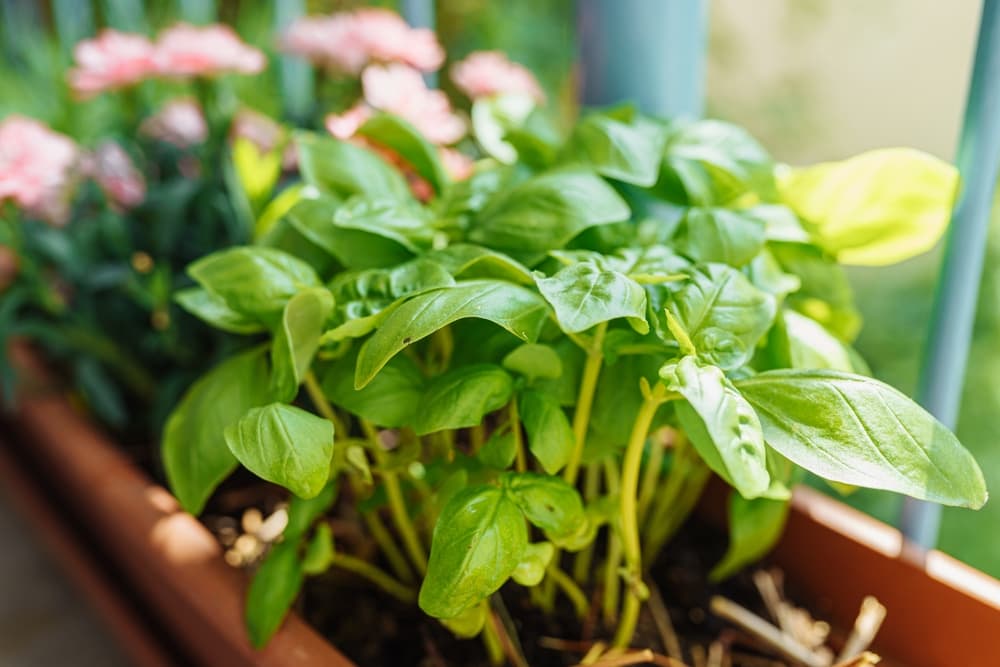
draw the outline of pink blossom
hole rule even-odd
[[[285,132],[281,125],[266,115],[248,108],[244,108],[237,112],[233,119],[230,131],[231,139],[235,140],[241,138],[249,140],[263,153],[267,153],[275,149],[285,138]]]
[[[500,51],[482,51],[470,54],[466,59],[452,66],[450,74],[452,80],[459,89],[471,99],[507,94],[521,94],[529,96],[542,103],[545,97],[537,81],[531,72],[521,65],[512,62]]]
[[[119,144],[111,141],[103,142],[89,157],[87,172],[97,183],[115,208],[124,209],[132,208],[142,203],[146,194],[146,184],[142,174],[137,168],[128,154]]]
[[[453,180],[460,181],[469,178],[472,174],[474,166],[474,162],[471,158],[457,150],[449,148],[440,148],[440,156],[446,171]]]
[[[13,115],[0,122],[0,201],[10,199],[27,213],[55,224],[64,224],[68,220],[70,196],[73,182],[73,171],[79,156],[78,149],[72,140],[61,134],[55,133],[39,122],[22,116]]]
[[[346,74],[357,75],[370,62],[390,63],[395,62],[403,63],[424,71],[435,71],[444,61],[444,52],[432,30],[412,28],[397,14],[387,9],[365,8],[351,12],[322,17],[307,17],[295,21],[283,37],[281,45],[284,50],[304,57],[320,65]]]
[[[73,50],[77,66],[69,72],[69,79],[72,90],[80,97],[90,97],[103,91],[120,89],[137,83],[156,73],[153,44],[143,35],[122,33],[106,28],[95,38],[79,42]]]
[[[436,144],[452,144],[462,138],[467,130],[464,120],[453,112],[448,98],[441,90],[428,89],[419,71],[402,64],[373,65],[366,68],[362,75],[362,81],[365,100],[371,107],[397,115],[410,123],[430,141]]]
[[[163,75],[171,77],[208,77],[225,73],[255,74],[263,70],[266,64],[265,56],[261,51],[244,43],[232,29],[222,24],[218,24],[202,27],[179,23],[161,33],[156,45],[156,56],[159,72]]]
[[[140,127],[140,132],[145,135],[181,148],[187,148],[202,143],[207,139],[208,131],[207,123],[200,107],[192,98],[177,98],[167,102],[153,115],[144,120]]]
[[[328,131],[335,137],[342,140],[348,139],[355,135],[360,128],[373,114],[372,108],[361,102],[341,114],[329,114],[325,120],[325,124]]]

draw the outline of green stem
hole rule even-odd
[[[654,438],[652,447],[641,482],[638,501],[638,520],[640,524],[644,522],[649,510],[650,505],[655,494],[657,483],[660,477],[661,469],[665,451],[664,443]]]
[[[573,573],[574,579],[582,585],[588,583],[593,558],[596,539],[576,554]],[[586,467],[584,481],[584,498],[587,503],[593,502],[597,497],[599,490],[599,476],[600,472],[597,464],[592,463]]]
[[[657,499],[646,522],[647,531],[643,554],[645,561],[651,562],[680,526],[693,509],[710,475],[710,470],[682,436],[678,440],[675,458],[662,493]]]
[[[495,619],[487,601],[483,601],[484,612],[487,616],[481,632],[481,636],[491,664],[498,666],[504,663],[505,655],[502,642],[496,625],[497,621]]]
[[[608,551],[604,571],[604,583],[602,613],[606,628],[615,626],[620,596],[620,585],[621,579],[619,574],[622,552],[620,539],[614,531],[609,531]]]
[[[408,562],[379,516],[375,511],[362,513],[364,522],[398,578],[407,583],[414,581],[414,574]]]
[[[313,371],[310,370],[305,373],[304,382],[307,393],[320,415],[333,423],[335,430],[335,435],[340,438],[345,438],[349,435],[345,426],[340,419],[326,397]]]
[[[553,582],[560,588],[571,602],[578,617],[583,618],[588,614],[589,604],[586,596],[582,590],[572,578],[567,575],[553,562],[547,570],[548,576],[552,578]]]
[[[332,564],[336,567],[353,573],[367,580],[388,594],[405,603],[411,604],[415,602],[417,598],[416,591],[395,579],[379,568],[361,559],[337,552],[334,557]]]
[[[574,447],[569,461],[564,471],[564,479],[571,484],[575,484],[582,459],[587,431],[589,424],[591,411],[603,360],[603,341],[607,330],[608,322],[602,322],[596,327],[593,339],[587,351],[587,357],[581,379],[581,383],[573,419]]]
[[[527,468],[526,457],[517,402],[517,398],[515,395],[511,400],[508,406],[509,412],[509,426],[515,442],[515,468],[517,472],[525,472]]]
[[[469,429],[469,433],[470,443],[472,452],[475,453],[479,451],[486,441],[486,433],[485,426],[481,423]]]

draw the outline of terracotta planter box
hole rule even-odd
[[[45,484],[71,524],[86,527],[92,541],[114,569],[123,589],[134,592],[171,648],[171,654],[155,651],[155,641],[136,639],[129,653],[141,665],[170,664],[179,654],[187,665],[303,665],[348,666],[353,664],[295,615],[288,619],[265,651],[257,653],[249,645],[243,625],[244,577],[224,563],[215,539],[196,519],[180,511],[175,499],[134,465],[57,392],[27,391],[0,447],[14,449],[0,459],[0,471],[13,469],[9,462],[20,459],[24,468],[44,471]],[[915,667],[995,667],[1000,661],[996,647],[1000,632],[1000,582],[937,552],[911,553],[898,531],[807,488],[797,489],[787,531],[771,559],[785,571],[787,581],[821,607],[833,622],[849,628],[864,596],[873,594],[890,610],[874,647],[894,664]],[[99,611],[120,618],[128,613],[98,602]],[[84,592],[93,596],[98,588],[82,583]],[[64,540],[49,545],[59,550],[71,543]],[[132,635],[143,635],[141,624],[133,624]]]

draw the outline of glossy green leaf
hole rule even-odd
[[[808,317],[791,310],[785,310],[782,315],[786,340],[788,347],[788,364],[791,368],[802,369],[827,369],[848,372],[857,372],[850,349],[817,322]]]
[[[721,208],[693,207],[688,210],[675,242],[678,250],[684,255],[697,262],[719,262],[735,267],[741,267],[751,261],[764,248],[765,234],[765,223],[740,211]]]
[[[527,119],[537,104],[530,96],[513,94],[483,97],[474,101],[471,111],[472,129],[476,140],[488,155],[505,164],[511,164],[517,160],[518,154],[514,146],[504,140],[507,132],[522,125]]]
[[[431,380],[424,392],[414,416],[413,428],[418,435],[444,430],[476,426],[482,423],[485,416],[507,404],[513,393],[513,379],[502,367],[488,364],[477,364],[457,367]]]
[[[388,315],[377,330],[361,349],[355,379],[355,386],[361,388],[367,384],[390,358],[405,347],[457,320],[465,318],[476,318],[488,320],[502,327],[523,340],[531,342],[536,340],[548,316],[548,309],[544,301],[535,293],[523,287],[499,281],[480,280],[460,282],[452,287],[425,293],[408,300]]]
[[[731,493],[729,500],[729,545],[723,559],[710,571],[710,578],[716,582],[725,579],[765,556],[778,541],[783,531],[789,510],[789,501],[763,498],[746,499],[737,493]]]
[[[441,624],[459,638],[472,638],[477,636],[482,630],[485,624],[487,617],[487,609],[484,605],[480,604],[471,607],[455,617],[446,619],[440,619]]]
[[[333,215],[333,224],[336,228],[355,230],[387,239],[396,243],[412,252],[431,247],[435,233],[427,210],[412,201],[403,201],[356,196],[349,199],[342,205],[336,209]]]
[[[398,355],[389,360],[371,382],[360,390],[354,389],[354,377],[357,355],[352,354],[339,359],[325,374],[322,381],[322,388],[325,395],[338,406],[379,426],[394,428],[412,425],[425,389],[425,379],[414,361],[406,355]]]
[[[841,483],[893,491],[939,503],[977,508],[986,502],[987,494],[982,473],[972,457],[951,432],[914,402],[896,390],[874,379],[832,371],[777,370],[763,373],[737,382],[737,386],[759,415],[767,444],[798,465],[826,479]]]
[[[400,172],[371,151],[337,139],[304,133],[295,136],[300,169],[305,181],[321,190],[345,198],[355,195],[363,195],[404,201],[412,199],[407,182]]]
[[[502,363],[505,368],[526,378],[530,381],[537,379],[558,379],[562,373],[562,361],[556,349],[548,345],[536,343],[526,343],[517,347],[505,356]]]
[[[471,244],[455,244],[440,250],[436,250],[426,254],[426,258],[443,266],[456,278],[472,279],[481,278],[493,278],[528,285],[535,281],[529,270],[511,257],[484,247]]]
[[[263,648],[278,629],[301,589],[304,579],[301,562],[297,552],[299,545],[295,542],[283,542],[273,547],[253,577],[247,594],[246,607],[246,623],[251,642],[257,648]]]
[[[273,403],[266,406],[251,409],[239,421],[225,428],[225,441],[231,451],[242,464],[257,476],[285,487],[300,497],[310,498],[319,494],[327,483],[333,454],[334,430],[331,422],[299,408],[281,403]]]
[[[429,182],[436,193],[440,194],[449,180],[447,173],[442,165],[438,149],[424,138],[422,134],[408,122],[397,116],[381,113],[368,119],[358,130],[357,134],[368,138],[380,145],[392,150],[406,160],[420,176]]]
[[[650,330],[646,318],[646,293],[640,285],[624,274],[611,270],[603,270],[595,264],[588,262],[579,262],[563,268],[552,276],[535,278],[540,293],[553,307],[557,320],[564,331],[574,333],[585,331],[599,323],[625,317],[635,331],[645,334]]]
[[[681,393],[685,400],[677,404],[676,408],[682,427],[703,460],[716,472],[747,498],[759,497],[766,492],[770,484],[764,440],[760,422],[753,409],[718,367],[702,364],[694,356],[685,356],[677,362],[666,364],[660,371],[661,378],[669,390]]]
[[[586,164],[603,176],[636,185],[648,187],[657,182],[667,137],[664,128],[655,122],[643,119],[635,119],[629,123],[601,113],[594,113],[584,117],[575,127],[566,148],[566,158]]]
[[[307,546],[302,558],[301,568],[304,575],[319,575],[329,569],[333,562],[335,553],[332,531],[328,523],[321,523],[317,527]]]
[[[494,430],[490,437],[476,454],[477,458],[486,465],[496,469],[503,470],[509,467],[513,463],[516,456],[517,444],[514,433],[509,430]]]
[[[771,243],[768,249],[783,271],[798,278],[799,288],[788,296],[787,304],[818,322],[845,342],[853,341],[861,328],[861,317],[854,304],[853,292],[844,269],[817,247],[796,243]]]
[[[764,148],[743,128],[719,120],[700,120],[675,125],[669,134],[666,150],[666,162],[680,172],[682,182],[689,191],[695,193],[695,203],[722,203],[748,189],[765,193],[773,190],[773,162]]]
[[[289,300],[285,307],[280,328],[276,331],[271,348],[272,374],[272,396],[279,401],[290,401],[294,399],[317,350],[324,327],[333,307],[333,297],[326,288],[309,288],[298,293]]]
[[[167,419],[162,440],[162,454],[165,471],[171,489],[186,511],[199,515],[214,488],[237,467],[237,460],[225,444],[224,429],[240,419],[249,409],[267,403],[270,399],[267,360],[264,348],[259,348],[231,357],[215,367],[193,384]]]
[[[504,474],[501,480],[505,490],[531,523],[543,530],[550,539],[557,542],[560,538],[574,534],[586,520],[582,501],[577,490],[560,477],[528,472],[516,473],[510,472]]]
[[[575,440],[568,418],[555,398],[546,393],[530,389],[522,392],[519,398],[519,410],[521,419],[528,437],[528,447],[547,474],[557,474],[567,463],[574,448]]]
[[[529,587],[538,585],[544,577],[547,569],[555,554],[555,548],[553,544],[548,542],[529,543],[519,563],[511,576],[518,584]]]
[[[245,137],[236,137],[232,145],[232,162],[239,182],[249,202],[258,210],[259,204],[268,198],[281,175],[282,161],[282,151],[278,149],[267,152],[263,152],[256,143]]]
[[[174,295],[174,299],[182,308],[209,324],[219,329],[232,333],[247,335],[261,332],[267,329],[260,321],[242,314],[228,307],[224,299],[201,287],[193,287],[179,291]]]
[[[479,485],[466,488],[454,496],[443,509],[434,530],[427,572],[419,592],[419,607],[430,615],[439,618],[454,618],[491,595],[508,579],[521,561],[528,542],[528,533],[522,512],[502,489],[492,486]]]
[[[778,183],[781,199],[811,225],[813,235],[821,246],[844,264],[880,266],[899,262],[927,251],[935,245],[947,228],[958,183],[958,172],[952,165],[919,151],[903,147],[870,151],[840,162],[825,163],[801,169],[789,169],[781,173]]]

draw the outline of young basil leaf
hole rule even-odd
[[[261,322],[251,317],[246,316],[228,307],[224,299],[203,288],[193,287],[176,292],[173,299],[187,311],[207,323],[219,329],[232,333],[248,335],[261,332],[267,329]]]
[[[768,248],[784,271],[798,278],[800,286],[787,300],[788,305],[817,321],[843,341],[850,342],[856,338],[861,325],[861,317],[854,305],[854,296],[844,268],[814,246],[795,243],[771,243]]]
[[[449,180],[447,173],[442,164],[437,148],[427,141],[421,133],[408,122],[397,116],[383,113],[379,113],[369,119],[358,129],[357,134],[368,138],[385,147],[391,149],[408,162],[418,174],[430,183],[436,193],[440,194]]]
[[[549,538],[558,544],[560,539],[575,534],[586,520],[582,501],[576,489],[560,477],[528,472],[519,473],[507,472],[500,479],[505,491],[521,510],[530,522],[544,531]]]
[[[272,248],[242,246],[216,252],[198,260],[188,267],[188,272],[194,280],[207,290],[223,300],[228,308],[242,315],[267,323],[277,320],[287,301],[305,287],[320,287],[320,281],[312,267],[296,257]]]
[[[433,241],[435,232],[426,209],[413,202],[357,196],[349,199],[333,213],[333,223],[335,227],[360,231],[379,236],[395,242],[412,252],[429,249]]]
[[[330,509],[336,500],[338,492],[338,487],[334,478],[313,498],[304,498],[294,495],[290,497],[288,508],[288,522],[283,533],[283,541],[299,541],[320,517]]]
[[[443,249],[431,251],[424,257],[445,267],[450,274],[457,278],[473,279],[480,278],[491,278],[528,285],[533,284],[534,278],[529,270],[511,257],[484,247],[471,244],[455,244]]]
[[[682,427],[703,460],[716,472],[748,499],[763,495],[769,489],[770,479],[767,468],[766,451],[760,422],[753,409],[718,367],[700,364],[694,356],[685,356],[678,361],[664,365],[660,371],[661,379],[669,389],[680,393],[686,400],[677,404],[676,408]]]
[[[635,330],[643,334],[649,332],[649,325],[645,318],[646,308],[646,294],[641,285],[618,271],[602,270],[596,265],[588,262],[580,262],[564,268],[549,278],[536,277],[536,284],[543,297],[552,305],[561,328],[568,333],[577,333],[588,329],[601,322],[624,317]]]
[[[789,501],[764,498],[746,499],[737,493],[731,493],[729,500],[729,546],[721,561],[712,570],[709,576],[712,581],[719,581],[725,579],[766,555],[777,542],[783,532],[789,509]]]
[[[283,486],[302,498],[310,498],[319,494],[327,483],[333,452],[334,429],[331,422],[299,408],[281,403],[273,403],[264,407],[252,408],[239,421],[225,428],[225,441],[230,450],[244,466],[259,477]]]
[[[511,576],[514,581],[521,585],[530,587],[538,585],[544,577],[545,573],[555,554],[555,546],[549,542],[540,542],[538,543],[528,543],[522,558]]]
[[[774,297],[754,287],[747,278],[733,268],[717,264],[709,264],[690,273],[690,278],[681,289],[672,295],[667,307],[686,332],[701,357],[724,370],[733,370],[747,363],[753,355],[755,347],[773,323],[776,312],[776,301]]]
[[[333,298],[326,288],[309,288],[293,296],[286,305],[283,313],[281,326],[275,334],[271,348],[272,372],[272,396],[279,401],[289,401],[293,400],[318,348],[322,332],[333,306]]]
[[[298,542],[286,541],[274,546],[252,578],[247,595],[246,606],[246,623],[251,642],[255,648],[263,648],[279,628],[282,621],[298,595],[304,580],[303,570],[298,553]]]
[[[354,389],[354,374],[357,358],[357,354],[350,354],[338,360],[325,374],[322,383],[322,388],[325,395],[338,406],[373,423],[384,427],[395,428],[412,425],[414,417],[425,390],[425,380],[415,362],[407,355],[398,355],[390,359],[370,383],[360,390]]]
[[[765,228],[763,221],[745,214],[741,211],[722,208],[692,207],[687,212],[675,243],[679,251],[696,262],[719,262],[735,267],[740,267],[751,261],[764,248]]]
[[[487,441],[477,453],[476,457],[487,466],[501,470],[508,468],[513,462],[516,456],[517,443],[513,432],[509,430],[503,431],[495,430]]]
[[[487,617],[487,611],[484,605],[479,604],[469,608],[454,618],[440,619],[441,624],[454,634],[457,638],[472,638],[478,635],[482,630],[485,624]]]
[[[914,402],[896,390],[874,379],[832,371],[777,370],[763,373],[737,382],[737,386],[759,415],[768,444],[796,464],[824,478],[843,483],[898,492],[931,502],[977,508],[985,503],[987,494],[981,470],[969,453],[949,430]]]
[[[639,186],[649,187],[656,184],[667,136],[665,129],[657,123],[641,118],[626,123],[602,113],[593,113],[578,122],[566,147],[564,159],[575,160],[588,165],[603,176]]]
[[[519,346],[505,356],[502,365],[508,370],[523,376],[530,381],[540,378],[545,379],[558,379],[562,373],[562,362],[556,349],[548,345],[533,343],[526,343]]]
[[[447,619],[458,616],[494,593],[510,576],[521,561],[528,542],[528,533],[522,512],[503,490],[493,486],[480,485],[468,487],[456,494],[444,508],[435,526],[427,571],[419,593],[419,607],[431,616]]]
[[[697,198],[702,204],[712,201],[723,202],[748,189],[764,194],[771,194],[774,190],[773,174],[774,164],[767,152],[745,129],[717,120],[700,120],[675,125],[669,135],[666,150],[667,161],[675,168],[687,162],[689,167],[681,169],[685,186],[692,185],[694,173],[689,168],[693,166],[701,167],[709,177],[709,183],[696,186],[702,196]],[[711,194],[705,197],[707,189]]]
[[[533,388],[546,393],[564,407],[571,406],[576,403],[585,359],[585,353],[580,347],[567,338],[561,338],[552,345],[561,362],[561,373],[558,378],[549,380],[541,378],[535,379],[532,383]]]
[[[224,430],[252,408],[270,401],[268,371],[265,349],[258,348],[229,358],[212,369],[192,385],[167,419],[162,442],[163,463],[170,487],[186,511],[198,515],[215,487],[237,467],[237,460],[225,445]]]
[[[444,430],[475,426],[482,423],[484,416],[506,405],[513,394],[513,381],[510,375],[499,366],[488,364],[477,364],[472,366],[457,367],[431,380],[420,401],[414,417],[413,427],[418,435]]]
[[[400,201],[413,200],[405,179],[399,171],[391,166],[373,152],[333,138],[301,133],[295,137],[300,169],[305,181],[321,190],[345,198],[355,195],[363,195]]]
[[[302,558],[301,568],[304,575],[319,575],[326,571],[333,563],[335,551],[332,531],[328,523],[322,523],[317,526]]]
[[[789,207],[779,204],[760,204],[741,211],[744,215],[750,216],[763,222],[765,226],[765,236],[768,241],[779,241],[808,244],[812,242],[812,238],[796,214]]]
[[[528,436],[529,449],[542,466],[546,473],[554,475],[566,465],[574,448],[575,438],[569,422],[562,408],[556,400],[549,395],[538,391],[529,389],[522,392],[519,398],[519,408],[521,419]]]
[[[514,147],[504,140],[507,132],[525,122],[537,104],[529,95],[515,94],[507,94],[480,98],[473,103],[471,111],[472,128],[474,136],[486,154],[505,164],[512,164],[517,160],[518,154]]]
[[[822,325],[810,318],[791,310],[785,310],[782,314],[785,336],[788,347],[788,367],[800,369],[827,369],[848,372],[858,372],[849,348],[825,329]]]
[[[531,262],[547,251],[562,247],[581,232],[593,226],[625,221],[631,216],[627,204],[605,181],[589,170],[574,168],[546,172],[501,192],[477,215],[469,234],[469,240],[507,253],[519,260]]]
[[[818,244],[844,264],[879,266],[897,263],[927,251],[935,245],[947,228],[958,183],[958,172],[952,165],[920,151],[904,148],[891,148],[870,151],[841,162],[825,163],[801,169],[788,169],[782,172],[778,183],[781,199],[811,225]]]
[[[298,258],[310,265],[319,275],[324,275],[339,268],[340,264],[336,258],[293,225],[289,215],[278,220],[263,236],[256,240],[255,245],[268,248],[272,248]]]
[[[481,280],[459,282],[455,286],[426,293],[408,300],[389,314],[372,336],[361,348],[355,378],[355,387],[360,388],[369,383],[387,361],[403,348],[460,319],[467,318],[485,319],[497,324],[523,340],[530,342],[536,340],[548,316],[548,309],[544,301],[535,293],[523,287],[499,281]]]
[[[801,288],[802,283],[799,277],[785,272],[769,249],[765,248],[757,255],[751,261],[743,270],[754,286],[776,297],[779,301],[784,299]]]

